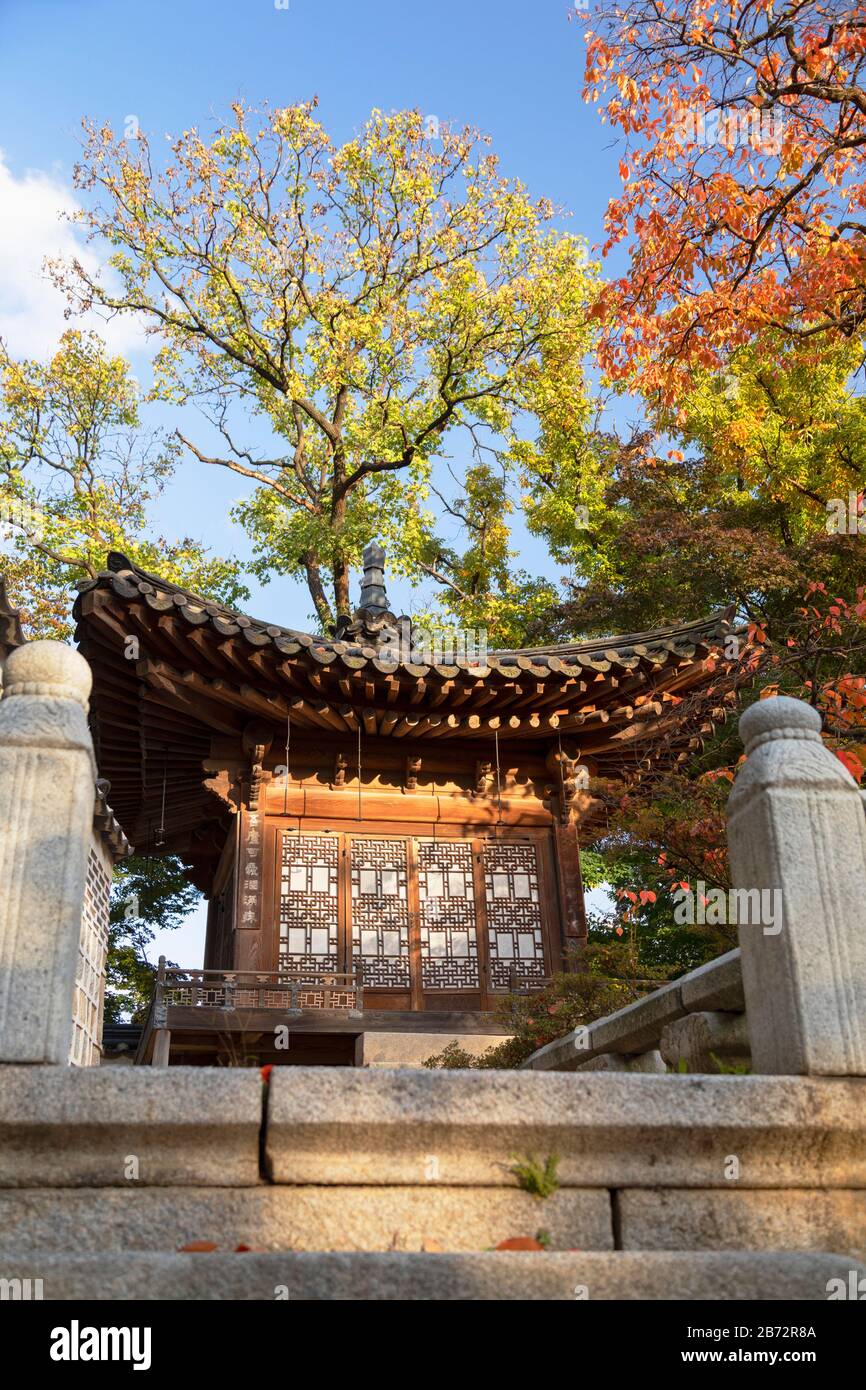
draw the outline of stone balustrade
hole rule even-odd
[[[783,914],[740,925],[740,948],[542,1051],[520,1073],[275,1067],[266,1086],[254,1069],[65,1067],[69,1054],[93,813],[94,767],[85,715],[89,676],[80,656],[58,644],[32,643],[9,656],[0,715],[0,849],[4,878],[0,926],[0,1278],[45,1283],[45,1298],[272,1298],[277,1284],[292,1298],[369,1297],[572,1299],[577,1284],[592,1298],[826,1299],[866,1278],[866,930],[866,828],[859,791],[843,766],[823,746],[813,710],[783,698],[753,706],[740,721],[748,755],[730,802],[731,861],[738,890],[779,895]],[[598,1075],[598,1071],[653,1072],[686,1057],[688,1072],[702,1071],[713,1056],[747,1057],[756,1075]],[[514,1159],[555,1160],[555,1190],[542,1201],[519,1183]],[[543,1228],[552,1251],[544,1256],[485,1252],[504,1239]],[[201,1257],[177,1252],[195,1239],[262,1252]]]
[[[109,784],[98,780],[87,714],[92,675],[86,660],[68,646],[54,641],[23,642],[19,629],[3,666],[3,692],[0,704],[0,871],[4,887],[0,909],[0,1062],[94,1065],[100,1061],[110,896],[114,865],[132,851],[106,800]]]
[[[0,1063],[67,1063],[73,1050],[77,984],[80,974],[81,930],[93,829],[96,769],[87,717],[91,678],[88,662],[71,648],[55,641],[34,641],[12,650],[4,664],[0,725],[0,931]]]
[[[740,1065],[761,1074],[866,1076],[866,825],[862,795],[849,772],[821,741],[821,716],[805,703],[780,696],[753,704],[739,719],[746,757],[732,790],[728,807],[728,835],[734,892],[727,898],[747,910],[737,923],[740,947],[630,1005],[548,1044],[522,1064],[528,1070],[688,1071],[703,1072]]]
[[[721,1057],[748,1056],[748,1041],[744,1036],[744,1003],[740,951],[734,950],[619,1010],[546,1045],[522,1064],[525,1069],[544,1071],[604,1070],[665,1073],[669,1064],[675,1068],[682,1057],[688,1071],[705,1071],[706,1044]]]

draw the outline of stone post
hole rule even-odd
[[[92,677],[87,662],[70,647],[53,641],[33,641],[13,650],[5,662],[0,710],[0,1063],[67,1063],[70,1050],[73,1002],[87,867],[94,812],[95,761],[86,716]]]
[[[866,815],[854,778],[820,740],[821,716],[807,704],[783,696],[754,703],[738,723],[748,759],[738,775],[728,803],[728,835],[733,881],[738,890],[764,890],[773,920],[746,924],[738,917],[744,991],[753,1063],[755,1073],[866,1076]]]

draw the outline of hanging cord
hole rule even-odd
[[[165,841],[165,813],[166,793],[167,771],[167,747],[164,751],[163,778],[162,789],[160,825],[157,832],[158,837],[155,842],[157,846],[162,846]]]
[[[561,793],[561,806],[564,811],[565,805],[565,785],[562,744],[560,731],[557,727],[557,732],[559,759],[560,789]]]
[[[287,720],[286,743],[285,747],[286,759],[285,785],[284,794],[284,815],[287,815],[290,760],[290,739],[291,733],[290,714],[287,714]]]
[[[498,729],[494,729],[497,788],[498,813],[497,824],[497,834],[501,825],[502,813],[501,782]]]
[[[361,751],[361,726],[359,721],[358,727],[357,752],[358,797],[358,819],[362,821],[362,797],[361,776],[362,772]]]

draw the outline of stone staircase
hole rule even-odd
[[[833,1078],[275,1068],[266,1086],[252,1070],[7,1067],[0,1068],[0,1279],[42,1279],[45,1298],[324,1299],[827,1299],[829,1281],[866,1275],[866,1078]],[[516,1158],[558,1156],[558,1189],[544,1200],[519,1189],[511,1169]],[[500,1241],[544,1231],[545,1252],[493,1252]],[[194,1240],[215,1243],[215,1253],[177,1253]]]

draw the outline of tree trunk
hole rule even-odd
[[[333,578],[336,610],[338,614],[351,614],[352,608],[350,593],[350,571],[348,563],[340,558],[335,560],[333,567]]]
[[[308,586],[323,633],[327,634],[332,626],[334,619],[322,581],[319,565],[313,554],[308,551],[302,558]]]
[[[348,562],[339,552],[334,559],[332,568],[335,608],[338,615],[351,614],[352,608],[350,593],[350,572]],[[347,507],[345,494],[340,496],[331,505],[331,528],[338,537],[343,529]],[[333,465],[335,491],[344,481],[345,461],[340,450],[335,450]]]

